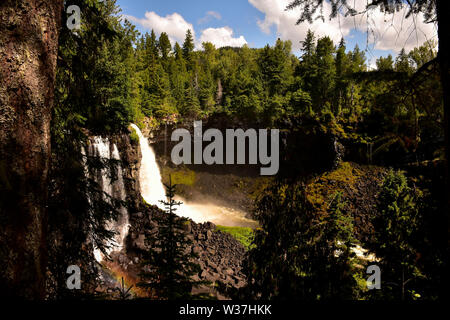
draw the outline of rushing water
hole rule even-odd
[[[198,223],[201,223],[209,221],[219,225],[230,226],[237,226],[254,227],[258,224],[251,219],[247,219],[244,212],[237,210],[209,203],[194,203],[186,201],[178,196],[175,200],[184,202],[176,211],[177,215],[189,218]],[[141,166],[139,178],[141,189],[141,195],[147,203],[158,206],[159,208],[164,209],[164,205],[160,201],[166,199],[165,190],[162,180],[160,171],[156,161],[156,156],[148,141],[137,126],[133,124],[131,125],[139,137],[142,156]]]
[[[101,185],[102,191],[111,197],[125,202],[126,196],[122,168],[119,162],[114,168],[103,168],[94,173],[96,181]],[[106,228],[116,233],[115,237],[106,244],[110,247],[107,251],[108,254],[112,252],[121,251],[124,247],[124,242],[128,232],[129,226],[128,211],[124,206],[119,209],[119,215],[116,221],[108,221]],[[88,156],[93,157],[98,157],[102,159],[115,160],[121,161],[118,149],[115,144],[111,144],[108,138],[94,137],[89,140],[88,151]],[[94,248],[94,254],[97,261],[101,262],[103,259],[103,255],[98,248]],[[110,178],[112,173],[108,170],[117,170],[116,173],[117,178],[114,182]],[[105,196],[104,200],[108,201],[108,198]],[[81,151],[85,154],[85,149]],[[96,201],[92,199],[89,199],[89,201]]]
[[[150,146],[148,140],[136,125],[131,125],[138,135],[140,143],[142,158],[139,176],[139,180],[142,196],[147,203],[158,206],[159,208],[164,209],[164,205],[159,201],[166,200],[165,189],[161,179],[161,174],[157,164],[155,154],[153,150]]]

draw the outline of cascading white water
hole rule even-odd
[[[166,199],[165,190],[162,180],[159,168],[156,161],[156,156],[147,139],[136,125],[132,124],[131,125],[139,137],[142,157],[139,179],[141,188],[141,194],[145,201],[151,205],[155,205],[164,210],[164,206],[160,201]],[[198,223],[203,223],[209,221],[219,225],[232,226],[237,226],[256,227],[257,223],[251,219],[247,219],[244,212],[212,204],[198,203],[190,203],[177,196],[175,200],[183,202],[181,206],[177,208],[177,215],[189,218]]]
[[[124,247],[124,242],[129,230],[129,224],[128,211],[126,207],[122,206],[120,209],[120,215],[116,221],[111,222],[110,227],[114,230],[118,232],[116,238],[116,242],[118,246],[116,251],[121,251]],[[126,201],[126,195],[122,168],[120,162],[117,166],[117,180],[112,184],[113,190],[112,194],[122,201]],[[120,161],[120,157],[119,152],[117,146],[113,143],[112,159]]]
[[[97,171],[95,177],[97,181],[102,187],[102,191],[111,197],[125,202],[126,196],[122,168],[120,163],[115,166],[117,176],[117,180],[113,181],[110,180],[111,173],[107,171],[112,168],[103,168]],[[119,209],[120,216],[114,221],[109,221],[106,226],[107,229],[116,232],[116,236],[106,244],[110,247],[107,251],[108,255],[112,252],[117,252],[122,250],[124,246],[124,241],[128,233],[129,226],[128,211],[124,206]],[[90,141],[88,151],[88,155],[92,157],[97,157],[101,159],[116,160],[120,161],[120,157],[118,149],[115,144],[111,144],[108,138],[97,137],[90,138]],[[103,260],[103,255],[99,249],[94,248],[94,256],[99,263]],[[85,153],[84,148],[81,153]],[[88,201],[94,201],[96,200],[90,199]],[[108,200],[105,195],[105,200]],[[88,171],[86,167],[86,172]]]
[[[155,153],[148,143],[148,139],[144,136],[140,130],[135,124],[130,124],[136,132],[139,138],[140,145],[142,156],[141,166],[139,176],[140,187],[142,196],[147,203],[158,206],[159,208],[164,209],[164,205],[160,201],[166,199],[164,184],[162,183],[160,171],[156,161]]]

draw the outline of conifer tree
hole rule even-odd
[[[188,61],[188,65],[191,66],[193,57],[192,56],[194,49],[194,42],[192,33],[190,29],[188,29],[186,33],[185,41],[184,41],[182,50],[184,59],[187,61]]]
[[[420,215],[418,203],[420,195],[417,190],[415,192],[408,184],[407,177],[400,171],[395,171],[391,170],[383,181],[382,188],[379,194],[379,202],[377,208],[380,214],[372,220],[375,230],[375,240],[371,245],[371,250],[380,260],[379,264],[383,272],[384,283],[383,296],[384,299],[410,299],[418,292],[414,290],[414,282],[423,276],[417,262],[418,253],[416,240],[419,221],[423,219]]]
[[[408,75],[412,73],[413,69],[411,66],[408,55],[407,55],[405,50],[403,47],[400,52],[395,61],[395,71],[408,73]]]
[[[377,70],[380,71],[392,71],[394,68],[393,63],[394,65],[394,62],[392,57],[393,56],[389,54],[386,58],[382,57],[382,56],[377,59],[376,62]]]
[[[172,300],[193,298],[191,292],[193,288],[205,283],[205,282],[191,280],[193,276],[201,271],[200,266],[193,261],[197,256],[190,249],[192,242],[186,235],[185,224],[190,222],[176,215],[177,206],[183,203],[174,200],[176,185],[172,185],[170,178],[168,185],[165,185],[167,200],[161,201],[166,207],[166,211],[157,213],[153,218],[157,224],[156,230],[146,232],[146,243],[149,249],[144,256],[143,267],[143,271],[141,274],[141,280],[138,286],[144,288],[152,290],[158,299],[165,299]]]
[[[159,39],[158,44],[159,49],[161,56],[164,61],[166,61],[168,57],[171,50],[171,44],[168,36],[167,33],[163,32],[162,32]]]
[[[133,42],[136,38],[137,32],[129,23],[120,24],[118,15],[119,9],[114,0],[99,2],[82,0],[71,2],[83,8],[82,29],[74,35],[68,28],[62,28],[59,40],[59,55],[56,81],[55,104],[51,126],[52,159],[51,178],[48,188],[50,194],[48,207],[49,211],[48,224],[49,269],[55,276],[54,298],[64,298],[82,295],[95,280],[95,275],[92,266],[92,248],[96,247],[105,254],[114,232],[107,228],[107,222],[116,219],[125,203],[108,195],[94,177],[99,170],[107,169],[113,181],[117,178],[117,161],[81,153],[80,147],[87,145],[86,128],[97,134],[125,131],[134,114],[138,113],[135,100],[134,56]],[[67,261],[75,262],[84,268],[83,279],[83,290],[68,290],[66,284],[66,275]],[[94,246],[85,246],[89,241]]]
[[[354,241],[352,234],[352,218],[345,212],[340,193],[332,199],[327,216],[323,217],[318,216],[307,198],[304,186],[299,183],[292,185],[278,183],[270,187],[257,203],[257,209],[255,213],[261,225],[261,229],[256,231],[254,243],[255,247],[249,253],[248,264],[246,270],[248,278],[247,298],[278,299],[326,300],[335,299],[352,299],[357,292],[356,283],[353,277],[355,273],[352,266],[352,248]]]

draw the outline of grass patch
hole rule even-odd
[[[167,184],[169,181],[169,176],[171,176],[172,182],[172,184],[181,185],[192,186],[194,185],[196,181],[196,177],[195,172],[186,168],[178,169],[171,168],[165,167],[166,168],[162,168],[162,178],[163,182]]]
[[[223,232],[228,233],[231,235],[242,244],[247,251],[253,248],[252,241],[253,241],[254,233],[253,229],[246,227],[234,227],[220,226],[216,226],[216,230],[222,231]]]

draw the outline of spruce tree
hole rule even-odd
[[[172,185],[170,178],[168,185],[165,185],[167,200],[161,202],[166,206],[166,211],[157,213],[153,218],[157,225],[156,230],[146,232],[146,245],[150,248],[145,254],[143,262],[143,271],[140,275],[141,282],[137,286],[148,289],[151,289],[157,299],[177,300],[178,299],[188,299],[194,297],[191,293],[193,288],[205,283],[206,282],[192,280],[193,276],[201,271],[200,266],[192,261],[198,256],[190,250],[192,241],[186,236],[185,225],[190,222],[185,219],[179,217],[175,214],[177,207],[183,203],[174,200],[176,185]]]
[[[161,56],[163,61],[166,62],[167,59],[171,50],[171,44],[168,36],[167,33],[163,32],[162,32],[159,38],[158,45]]]
[[[187,61],[187,65],[189,70],[192,70],[193,66],[193,57],[194,47],[195,47],[192,33],[190,29],[188,29],[186,33],[185,41],[184,41],[182,50],[184,59]]]
[[[258,200],[255,214],[262,228],[255,232],[254,247],[249,253],[245,271],[248,278],[248,285],[243,291],[247,298],[278,299],[324,300],[341,299],[353,299],[357,291],[356,282],[353,277],[355,272],[352,261],[354,255],[351,250],[355,241],[352,234],[352,218],[345,212],[340,193],[335,196],[330,203],[327,215],[323,217],[317,214],[308,200],[304,185],[299,183],[293,184],[281,184],[277,183],[266,190],[262,197]]]
[[[379,264],[382,270],[384,279],[383,299],[409,299],[413,298],[417,292],[415,288],[415,281],[423,276],[417,262],[419,254],[417,247],[417,237],[419,221],[423,219],[420,215],[418,203],[420,199],[420,193],[409,186],[408,181],[404,174],[400,171],[395,171],[391,170],[385,178],[378,196],[379,202],[377,208],[380,214],[372,220],[375,230],[375,240],[370,246],[370,250],[380,259]]]

